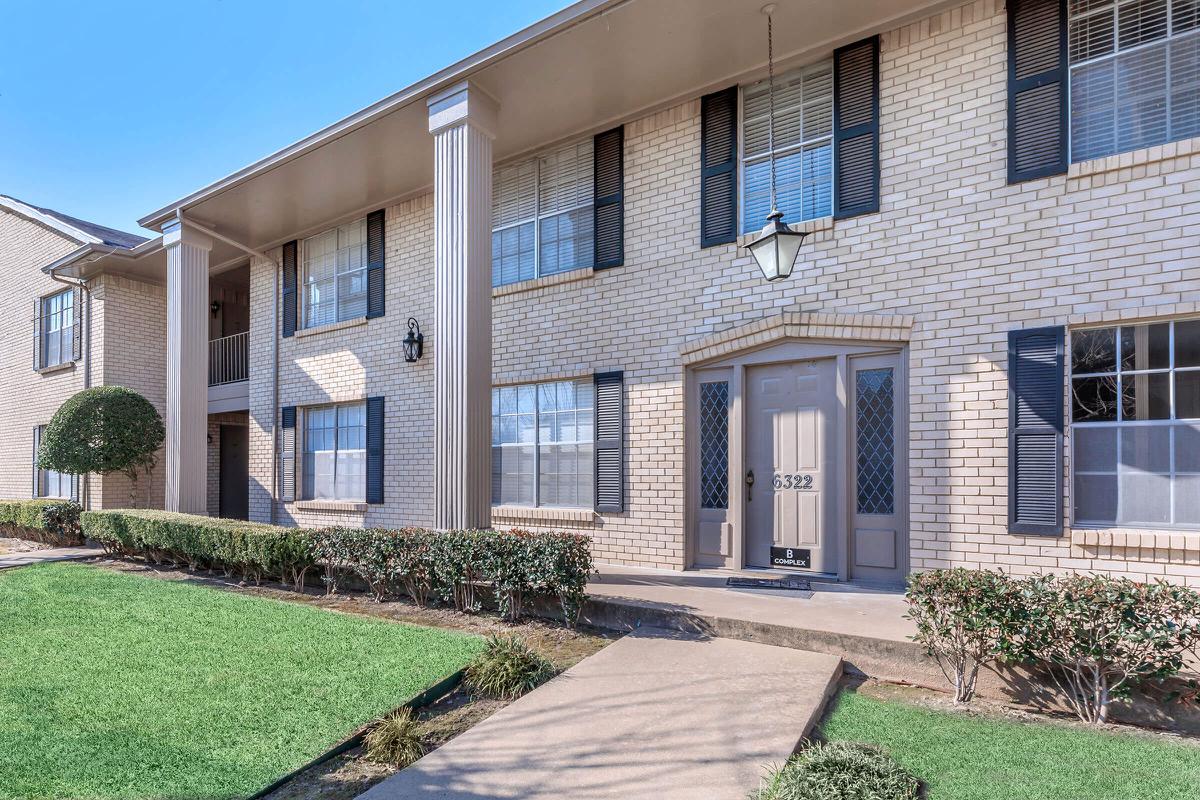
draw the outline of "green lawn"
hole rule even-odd
[[[59,562],[0,572],[0,798],[244,798],[329,748],[361,724],[398,705],[467,662],[483,645],[477,637],[437,629],[409,626],[77,564]]]
[[[882,746],[928,785],[928,800],[1193,800],[1200,797],[1200,747],[1172,741],[1120,733],[1095,732],[1058,724],[1015,722],[927,709],[897,701],[886,701],[844,691],[821,729],[826,739],[867,742]]]

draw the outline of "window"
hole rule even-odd
[[[302,245],[302,266],[304,327],[312,327],[365,316],[367,312],[367,260],[366,222],[364,218],[304,239]]]
[[[594,386],[590,380],[538,384],[495,388],[492,393],[493,503],[499,505],[592,507],[594,494]]]
[[[38,484],[36,490],[36,497],[57,498],[72,498],[72,475],[47,469],[37,469]],[[39,426],[36,432],[36,440],[35,445],[39,445],[45,430],[45,426]]]
[[[1072,161],[1081,161],[1200,135],[1200,3],[1195,0],[1126,0],[1102,2],[1098,0],[1070,0],[1069,39]]]
[[[74,302],[74,291],[69,289],[42,299],[41,304],[41,367],[50,367],[71,361],[74,357],[75,315]]]
[[[493,180],[493,218],[492,251],[493,287],[592,266],[594,261],[593,224],[593,140],[589,138],[534,158],[496,169]]]
[[[700,449],[700,507],[704,509],[727,509],[729,493],[728,432],[728,416],[729,384],[725,381],[700,383],[700,420],[699,427]]]
[[[1074,522],[1084,525],[1124,525],[1159,528],[1200,527],[1200,319],[1076,331],[1071,336],[1071,397]]]
[[[829,61],[776,77],[773,151],[769,144],[770,97],[768,81],[743,88],[742,97],[742,233],[749,233],[761,230],[770,211],[770,166],[773,158],[777,175],[777,204],[786,222],[791,223],[828,216],[832,213],[833,161],[832,128],[833,106],[833,70]]]
[[[364,403],[309,408],[304,411],[304,445],[302,470],[304,499],[330,500],[354,502],[365,502],[366,492],[366,416]]]

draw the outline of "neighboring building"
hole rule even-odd
[[[205,511],[204,410],[211,271],[249,271],[249,517],[307,525],[523,526],[584,531],[601,561],[661,567],[765,567],[790,554],[792,567],[842,579],[896,583],[909,571],[952,565],[997,567],[1018,572],[1074,569],[1193,581],[1200,573],[1200,18],[1194,2],[976,2],[780,3],[775,16],[776,139],[767,140],[766,23],[756,3],[724,0],[585,0],[345,120],[143,218],[140,224],[162,232],[169,314],[167,507]],[[791,279],[766,283],[745,247],[765,221],[772,159],[787,222],[808,233]],[[425,334],[421,359],[403,360],[410,317]]]

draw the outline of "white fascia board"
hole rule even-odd
[[[10,197],[0,195],[0,206],[7,209],[17,215],[49,227],[66,237],[83,244],[102,244],[102,240],[83,231],[69,224],[58,218],[38,210]]]

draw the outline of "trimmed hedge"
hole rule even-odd
[[[185,564],[194,569],[223,569],[228,575],[237,574],[259,581],[265,576],[277,577],[280,581],[302,587],[307,570],[315,564],[309,530],[235,520],[151,510],[86,511],[80,516],[83,532],[113,554],[143,556],[155,562]]]
[[[8,536],[58,546],[78,546],[84,543],[80,527],[80,517],[81,507],[75,502],[56,499],[32,499],[22,500],[0,501],[0,535]]]
[[[311,534],[315,558],[325,566],[328,589],[335,593],[342,574],[354,574],[361,578],[380,601],[401,591],[423,606],[433,596],[452,603],[458,611],[472,613],[481,606],[477,591],[482,586],[491,586],[503,616],[513,621],[521,617],[525,600],[534,595],[557,597],[569,624],[576,622],[592,567],[589,538],[569,533],[537,533],[516,529],[508,531],[476,530],[438,532],[414,527],[396,530],[339,528],[327,528]]]

